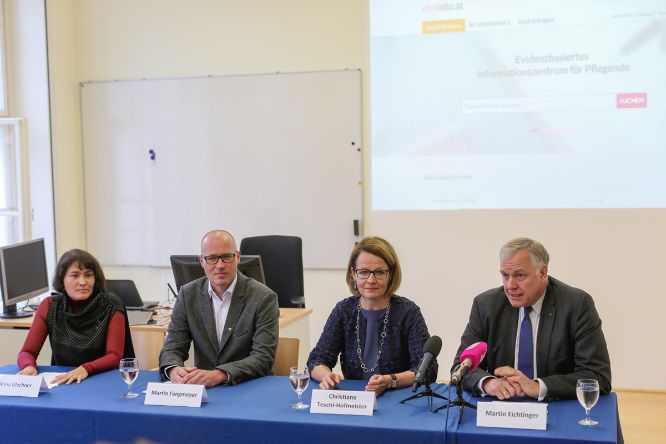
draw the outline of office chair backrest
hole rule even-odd
[[[290,308],[297,307],[304,307],[304,282],[303,275],[302,242],[301,237],[276,235],[243,238],[240,247],[241,255],[245,254],[260,255],[267,286],[277,293],[280,307]]]
[[[120,279],[118,280],[106,279],[106,290],[120,298],[126,308],[140,308],[144,305],[142,299],[134,282],[131,280]]]
[[[126,307],[121,298],[120,298],[113,293],[108,293],[107,296],[113,303],[116,306],[121,306],[125,319],[125,336],[123,352],[123,358],[132,358],[136,357],[133,345],[129,322],[128,313]]]

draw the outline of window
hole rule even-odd
[[[21,119],[11,118],[7,97],[7,79],[5,41],[6,32],[5,28],[4,1],[0,0],[0,245],[5,245],[23,240],[23,221],[22,206],[23,196],[21,192],[22,184],[22,178]]]
[[[5,29],[5,18],[4,13],[5,9],[4,0],[0,0],[0,116],[6,117],[8,114],[7,85],[6,64],[6,51],[5,38],[6,34]]]
[[[21,177],[20,132],[20,119],[0,118],[0,245],[5,245],[22,240],[23,236],[22,222],[21,187]]]

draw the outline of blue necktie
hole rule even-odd
[[[534,351],[533,336],[532,325],[529,314],[532,310],[531,306],[523,307],[524,315],[520,328],[520,334],[518,356],[518,369],[525,374],[528,378],[533,379],[534,377],[534,365],[533,361]]]

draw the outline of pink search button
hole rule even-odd
[[[625,108],[647,108],[647,93],[617,93],[616,106],[618,109]]]

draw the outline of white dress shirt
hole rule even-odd
[[[208,294],[212,301],[214,316],[216,325],[216,329],[218,344],[220,344],[224,331],[225,325],[229,310],[233,293],[237,282],[237,275],[222,296],[216,294],[212,287],[210,281],[208,281]]]
[[[529,315],[532,327],[533,339],[533,350],[534,380],[539,383],[539,388],[538,401],[543,401],[547,394],[547,387],[543,381],[538,378],[537,367],[537,336],[541,310],[545,296],[545,292],[532,306],[532,310]],[[518,356],[520,336],[520,326],[524,316],[524,309],[522,306],[519,310],[518,322],[516,328],[516,335],[514,361],[514,368],[518,369]],[[485,398],[486,394],[483,388],[483,382],[487,379],[495,376],[487,376],[480,380],[477,387]]]
[[[233,281],[221,297],[216,294],[211,285],[210,281],[208,281],[208,295],[211,299],[212,302],[218,342],[220,344],[224,329],[232,297],[237,281],[237,274]],[[169,376],[169,371],[176,366],[171,365],[164,369],[164,374],[167,380],[172,380]],[[229,385],[231,382],[231,375],[227,374],[227,380],[224,385]]]

